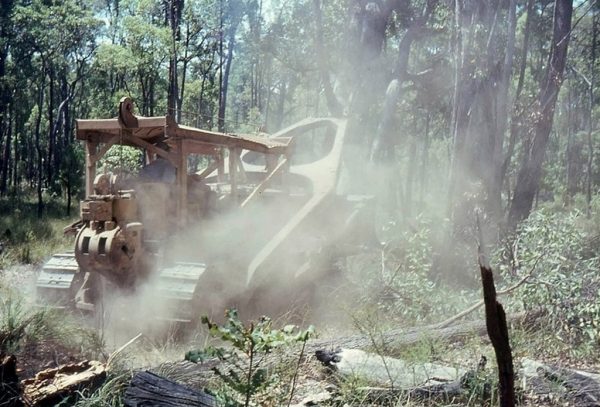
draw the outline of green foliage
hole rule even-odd
[[[482,405],[482,406],[487,405],[492,406],[497,404],[497,400],[493,400],[497,396],[497,392],[493,391],[494,387],[497,387],[498,383],[496,371],[476,369],[478,370],[468,372],[461,380],[461,385],[467,389],[467,399],[465,404],[469,406]]]
[[[61,190],[66,192],[70,189],[73,195],[77,196],[83,185],[85,162],[85,154],[81,144],[69,144],[66,148],[63,154],[63,159],[59,171],[60,188],[57,192]]]
[[[275,387],[279,384],[277,375],[273,374],[264,364],[264,357],[274,349],[298,343],[305,343],[315,334],[312,326],[301,332],[293,325],[288,325],[281,329],[273,329],[271,319],[267,317],[262,317],[256,323],[252,322],[247,326],[241,321],[236,309],[228,309],[225,314],[226,320],[225,325],[218,325],[205,317],[201,320],[208,328],[211,335],[224,341],[234,349],[211,347],[199,350],[193,350],[186,353],[185,359],[194,362],[201,362],[215,357],[231,366],[225,370],[217,368],[213,369],[225,386],[223,391],[218,395],[225,406],[249,406],[252,400],[256,401],[273,393]]]
[[[392,238],[381,251],[378,264],[369,264],[364,272],[368,273],[368,277],[362,281],[367,281],[367,288],[360,293],[365,297],[363,302],[368,303],[372,298],[376,298],[378,308],[385,313],[392,316],[397,321],[413,325],[428,321],[428,317],[438,318],[452,310],[458,305],[451,302],[443,292],[449,288],[443,286],[441,282],[432,281],[432,263],[434,255],[434,236],[431,225],[431,221],[425,217],[420,216],[412,227],[407,227],[403,224],[392,224],[387,232]]]
[[[111,171],[115,172],[124,171],[131,173],[137,173],[141,167],[143,156],[143,152],[141,149],[128,146],[114,145],[107,152],[100,161],[99,165],[102,171]]]
[[[48,57],[58,59],[72,53],[85,52],[85,47],[91,46],[95,40],[95,31],[101,24],[100,20],[95,18],[88,9],[81,7],[79,3],[73,0],[63,1],[51,1],[35,0],[27,4],[17,6],[14,13],[15,33],[17,40],[26,46],[44,54]],[[55,23],[60,20],[60,24]]]
[[[531,215],[529,219],[521,224],[514,239],[510,240],[496,255],[502,265],[500,269],[502,275],[508,282],[516,282],[530,274],[526,284],[516,295],[519,305],[526,309],[545,308],[549,314],[549,322],[552,328],[560,338],[574,344],[579,344],[590,341],[597,344],[600,338],[600,305],[597,300],[600,293],[600,278],[597,271],[600,264],[600,259],[587,250],[587,238],[580,225],[584,222],[584,216],[577,212],[562,214],[553,213],[547,210],[538,210]]]
[[[62,346],[72,350],[77,353],[81,352],[86,357],[96,359],[103,353],[105,344],[99,341],[98,336],[93,330],[89,329],[74,317],[60,310],[40,306],[30,302],[24,293],[21,282],[18,287],[12,287],[10,282],[5,277],[0,282],[0,353],[6,352],[11,353],[19,352],[25,344],[33,344],[44,341],[54,341]]]
[[[71,220],[57,214],[64,212],[63,200],[55,199],[47,204],[45,217],[41,219],[36,218],[35,203],[30,201],[19,201],[0,199],[0,211],[4,213],[12,214],[0,217],[0,241],[2,245],[0,252],[0,270],[19,263],[24,264],[39,263],[56,251],[63,250],[73,244],[73,239],[63,235],[62,229]]]
[[[110,371],[105,381],[102,386],[93,392],[80,392],[74,405],[77,407],[95,407],[118,406],[124,405],[122,400],[125,390],[129,387],[132,375],[130,371]]]
[[[42,334],[47,327],[48,310],[43,308],[35,309],[26,306],[23,299],[7,289],[0,288],[0,354],[7,353],[13,353],[19,350],[25,341],[35,338]]]

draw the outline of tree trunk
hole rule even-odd
[[[451,129],[453,149],[451,157],[447,205],[447,215],[452,218],[455,225],[463,222],[457,222],[455,214],[457,210],[456,206],[460,200],[466,185],[465,175],[467,171],[467,155],[466,151],[467,135],[470,117],[469,113],[472,101],[474,97],[473,81],[468,79],[473,78],[474,63],[466,63],[466,51],[473,31],[467,32],[466,27],[471,19],[466,15],[463,1],[456,0],[454,13],[455,17],[454,62],[455,73],[454,78],[453,100],[451,124]],[[467,38],[465,34],[470,34]]]
[[[506,173],[512,159],[517,138],[522,131],[522,123],[524,115],[524,111],[520,107],[520,97],[523,89],[527,62],[527,56],[529,45],[529,41],[534,2],[534,0],[528,0],[527,11],[527,16],[524,31],[524,35],[517,87],[513,100],[513,113],[511,118],[509,139],[508,144],[501,169],[500,178],[506,180]],[[508,199],[510,202],[510,188],[508,188]]]
[[[591,53],[590,70],[589,97],[589,113],[588,142],[587,178],[586,193],[586,197],[587,203],[586,210],[587,218],[591,217],[592,186],[593,170],[594,146],[593,142],[594,122],[594,95],[595,75],[596,43],[597,37],[596,14],[594,11],[592,14],[592,40]]]
[[[54,159],[56,143],[54,129],[54,110],[55,88],[55,73],[51,61],[48,67],[48,71],[49,87],[47,103],[48,133],[48,150],[46,166],[46,186],[51,185],[54,181]]]
[[[424,208],[424,202],[425,192],[427,189],[428,179],[427,175],[429,166],[430,130],[431,117],[431,113],[427,111],[425,121],[425,127],[424,136],[421,153],[421,160],[419,172],[419,206]]]
[[[501,69],[500,80],[497,87],[496,99],[495,120],[496,125],[492,135],[491,146],[492,144],[492,173],[487,186],[487,211],[498,221],[502,216],[502,201],[501,194],[505,173],[503,172],[504,156],[504,140],[508,126],[510,77],[512,72],[515,45],[516,23],[516,0],[509,0],[508,22],[509,24],[505,58]]]
[[[6,123],[6,129],[4,137],[4,141],[2,157],[2,161],[0,161],[0,196],[4,196],[7,191],[7,187],[9,176],[9,171],[11,159],[11,141],[12,133],[11,135],[10,117],[9,120],[4,120],[4,123]],[[0,133],[2,130],[2,119],[0,119]],[[0,116],[7,113],[8,109],[6,109],[4,113],[0,111]]]
[[[566,123],[567,131],[567,141],[565,162],[566,176],[566,184],[565,205],[570,206],[572,198],[574,197],[577,191],[576,157],[575,152],[573,120],[574,113],[572,108],[573,94],[573,88],[572,79],[569,77],[567,96],[567,125]]]
[[[226,111],[229,77],[232,63],[235,44],[235,37],[237,29],[237,24],[231,23],[233,24],[230,28],[228,42],[227,54],[220,92],[221,96],[219,100],[218,119],[218,131],[223,132],[225,131],[225,115]]]
[[[573,0],[557,0],[554,7],[553,32],[550,55],[544,80],[542,82],[537,104],[536,120],[533,130],[533,140],[523,157],[517,177],[517,182],[510,208],[508,223],[510,229],[514,230],[520,221],[527,218],[532,208],[534,198],[538,192],[545,152],[552,127],[555,105],[562,82],[566,60],[571,27],[571,20],[573,8]]]
[[[313,0],[313,8],[315,16],[315,48],[320,74],[322,85],[324,89],[327,104],[330,114],[335,117],[340,117],[343,112],[343,107],[335,95],[332,88],[329,76],[329,71],[326,65],[326,59],[323,47],[323,32],[322,21],[321,4],[320,0]]]
[[[4,145],[4,150],[2,158],[0,158],[0,167],[1,171],[0,178],[0,194],[4,195],[6,191],[7,181],[7,170],[10,165],[10,140],[11,134],[8,123],[9,104],[11,100],[11,95],[6,74],[6,64],[9,48],[9,30],[12,10],[14,2],[13,0],[9,0],[1,2],[0,9],[0,146]]]
[[[184,4],[184,0],[169,0],[166,10],[166,22],[171,31],[171,46],[169,62],[169,66],[168,101],[168,110],[167,114],[174,116],[178,122],[181,115],[178,94],[179,96],[178,85],[178,66],[177,43],[180,38],[180,22]]]
[[[41,80],[38,90],[38,109],[35,124],[35,148],[37,155],[37,184],[36,188],[37,194],[37,214],[38,218],[41,218],[43,213],[43,199],[42,195],[43,177],[44,170],[43,167],[43,153],[41,145],[41,136],[40,132],[41,120],[43,112],[45,78],[45,74]]]
[[[406,80],[408,73],[408,65],[412,44],[424,27],[437,4],[437,0],[428,0],[424,11],[412,24],[402,38],[400,42],[397,62],[394,71],[394,78],[390,83],[387,90],[383,113],[377,129],[371,150],[370,159],[372,163],[379,163],[383,164],[388,163],[393,159],[393,146],[399,141],[394,138],[397,132],[393,131],[394,125],[394,115],[401,92],[401,87]]]

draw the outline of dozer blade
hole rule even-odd
[[[197,302],[198,296],[199,280],[206,270],[206,265],[202,263],[177,262],[172,266],[164,268],[160,271],[158,278],[157,286],[160,303],[165,305],[160,311],[158,318],[174,322],[183,322],[188,323],[192,321],[196,316],[198,306]]]
[[[73,303],[78,287],[79,277],[78,273],[79,269],[74,253],[62,253],[58,254],[54,254],[44,265],[37,279],[36,285],[37,297],[37,301],[46,305],[53,306],[60,308],[65,308],[69,306]]]

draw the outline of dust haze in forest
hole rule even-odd
[[[352,200],[365,199],[367,219],[351,229],[348,244],[341,235],[349,233],[344,227],[353,214],[330,204],[321,211],[307,216],[307,224],[291,233],[291,238],[262,264],[250,280],[247,272],[253,260],[277,233],[281,231],[309,199],[313,191],[305,190],[303,198],[260,200],[241,211],[216,212],[169,240],[164,252],[163,265],[172,262],[193,262],[207,265],[199,284],[199,301],[193,307],[197,316],[206,315],[220,319],[226,308],[236,307],[244,320],[265,314],[277,318],[283,317],[298,322],[310,322],[340,327],[350,323],[352,310],[360,299],[370,298],[376,304],[378,291],[368,292],[368,286],[359,280],[370,278],[355,271],[351,278],[347,275],[353,261],[358,258],[362,265],[377,270],[394,266],[380,263],[380,257],[395,244],[393,234],[401,230],[421,227],[414,220],[419,216],[440,215],[447,197],[445,168],[449,163],[439,162],[427,170],[439,173],[420,194],[419,200],[410,201],[408,184],[423,168],[423,163],[412,161],[407,152],[420,135],[407,133],[408,127],[401,123],[393,128],[392,133],[371,132],[358,142],[352,135],[362,126],[357,122],[370,113],[355,111],[348,121],[344,151],[337,176],[338,184],[334,193],[343,205],[353,205]],[[126,339],[120,330],[164,330],[167,325],[156,316],[168,318],[171,305],[157,294],[157,276],[152,276],[131,294],[118,291],[105,299],[107,323],[114,327],[113,335]],[[398,123],[395,106],[399,85],[393,80],[382,94],[384,120]],[[355,89],[340,90],[340,84],[335,91],[355,97],[360,93]],[[443,257],[445,249],[441,245],[436,248]],[[440,264],[448,264],[445,258],[438,258]],[[438,204],[426,204],[425,200]],[[386,156],[373,158],[377,154]]]

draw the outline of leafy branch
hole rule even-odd
[[[288,401],[292,398],[295,387],[296,378],[306,343],[314,334],[314,327],[310,327],[304,331],[298,330],[295,325],[287,325],[281,329],[273,329],[271,319],[263,316],[257,321],[246,325],[240,320],[237,310],[231,308],[225,312],[226,321],[222,326],[212,321],[207,317],[202,317],[202,323],[208,327],[211,336],[223,340],[231,346],[232,350],[222,347],[208,347],[198,350],[193,350],[186,353],[185,359],[196,363],[217,357],[220,361],[229,363],[230,368],[225,371],[218,367],[212,369],[223,382],[228,390],[232,391],[237,397],[232,399],[226,396],[228,405],[249,407],[253,399],[263,392],[276,384],[276,380],[263,365],[264,357],[276,348],[301,342],[303,345],[292,381]]]

